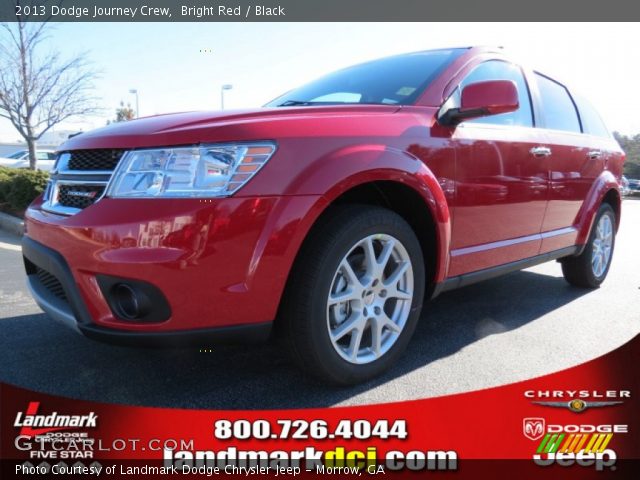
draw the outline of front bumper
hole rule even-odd
[[[38,305],[54,319],[61,321],[89,337],[123,344],[182,345],[203,345],[215,342],[264,340],[268,337],[292,263],[300,245],[314,217],[313,210],[321,208],[320,197],[299,197],[234,198],[214,200],[119,200],[106,198],[70,218],[43,211],[38,200],[27,211],[23,251],[30,289]],[[101,282],[103,278],[115,278],[147,285],[158,291],[167,304],[167,314],[152,321],[139,321],[123,318],[113,306]]]
[[[71,275],[70,269],[60,254],[24,236],[22,243],[28,286],[33,297],[42,310],[52,318],[93,339],[114,344],[136,346],[199,346],[215,343],[238,342],[251,343],[264,341],[269,337],[271,330],[271,322],[196,330],[165,332],[161,331],[151,332],[127,331],[97,326],[92,321]],[[60,284],[57,290],[51,288],[37,273],[38,269],[48,271]]]

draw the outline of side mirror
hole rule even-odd
[[[494,80],[475,83],[468,85],[462,90],[460,104],[460,108],[451,108],[445,111],[440,118],[440,122],[446,125],[456,125],[465,120],[470,119],[516,111],[519,107],[518,92],[515,82],[508,80]]]

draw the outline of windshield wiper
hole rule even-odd
[[[306,106],[321,105],[325,106],[338,105],[380,105],[376,102],[353,102],[331,101],[312,101],[292,100],[288,100],[276,106],[278,107],[297,106]]]
[[[278,107],[291,106],[297,106],[312,105],[315,103],[319,103],[317,102],[306,101],[296,100],[287,100],[281,104],[277,105]]]

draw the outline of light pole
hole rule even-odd
[[[129,92],[130,94],[134,94],[135,95],[136,103],[136,118],[139,118],[139,101],[138,90],[136,89],[130,89]]]
[[[230,84],[225,84],[221,86],[221,98],[220,102],[221,106],[221,110],[224,110],[224,94],[225,90],[230,90],[234,87]]]

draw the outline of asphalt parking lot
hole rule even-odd
[[[306,377],[292,366],[277,345],[214,347],[209,354],[196,350],[155,350],[114,347],[85,339],[51,320],[39,310],[28,294],[25,284],[18,239],[0,230],[0,380],[33,390],[75,398],[136,405],[226,409],[319,407],[375,403],[428,397],[479,389],[527,379],[564,369],[597,357],[625,343],[640,332],[640,200],[624,200],[623,217],[609,278],[599,290],[587,291],[570,287],[562,278],[560,266],[554,262],[444,294],[426,307],[422,320],[402,362],[381,378],[353,388],[331,388]]]

